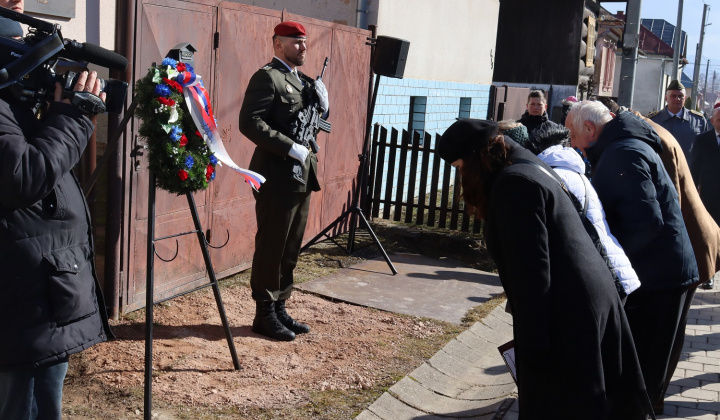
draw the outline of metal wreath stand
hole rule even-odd
[[[148,209],[147,259],[145,337],[144,399],[144,420],[152,420],[152,355],[153,333],[153,305],[181,295],[154,302],[154,261],[156,254],[163,262],[170,262],[177,257],[178,249],[172,259],[164,259],[157,255],[154,244],[158,241],[196,233],[210,281],[210,283],[198,287],[182,294],[189,293],[210,286],[212,288],[235,370],[241,369],[222,300],[216,276],[208,250],[208,246],[217,249],[224,247],[229,242],[229,233],[225,244],[216,247],[209,244],[203,231],[194,199],[192,193],[186,194],[194,225],[194,230],[158,238],[155,238],[155,174],[149,170]],[[103,158],[84,187],[85,195],[89,194],[103,169],[118,144],[119,139],[123,133],[129,121],[133,116],[137,103],[134,97],[131,104],[125,112],[125,116],[108,142],[108,146]],[[179,43],[165,55],[180,62],[194,65],[194,55],[195,49],[190,43]]]

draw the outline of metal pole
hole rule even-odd
[[[149,184],[148,191],[148,219],[146,251],[147,262],[146,269],[146,307],[145,355],[144,412],[144,420],[152,420],[152,352],[153,330],[154,278],[154,257],[155,213],[155,193],[156,189],[154,172],[148,171]]]
[[[207,247],[207,243],[206,238],[202,230],[202,226],[199,217],[192,192],[186,194],[197,236],[213,291],[216,302],[228,345],[235,370],[241,369],[234,344],[231,331],[221,296],[219,286]]]
[[[626,22],[623,40],[622,61],[618,99],[618,104],[632,109],[633,103],[634,85],[638,52],[640,25],[641,0],[628,0],[627,5],[627,13]]]
[[[673,46],[674,52],[673,59],[672,80],[679,80],[678,74],[679,72],[679,62],[681,45],[682,31],[683,0],[679,0],[678,11],[678,15]]]
[[[707,63],[705,77],[703,93],[703,102],[705,102],[707,101],[707,82],[709,70],[709,65],[710,61],[708,58]],[[702,108],[704,109],[704,103]]]
[[[700,73],[700,68],[701,60],[703,49],[703,43],[705,31],[706,24],[707,12],[709,8],[709,4],[705,4],[703,10],[703,16],[702,20],[700,38],[696,53],[694,71],[693,80],[692,99],[692,103],[693,109],[697,110],[697,106],[698,102],[697,99],[698,88]]]

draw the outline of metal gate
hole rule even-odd
[[[160,61],[169,49],[181,42],[188,42],[196,47],[195,68],[211,95],[226,149],[236,163],[247,168],[255,146],[238,131],[238,116],[247,84],[252,74],[272,58],[271,38],[273,27],[284,20],[297,20],[307,27],[309,36],[308,60],[301,70],[312,77],[320,73],[325,56],[331,57],[324,79],[330,93],[332,134],[319,134],[319,178],[323,190],[313,195],[305,238],[312,238],[342,213],[349,206],[359,163],[357,156],[361,151],[366,117],[369,77],[370,50],[366,43],[369,31],[267,9],[221,1],[143,0],[138,6],[136,21],[134,80],[142,78],[152,62]],[[256,229],[253,198],[249,186],[232,170],[218,166],[217,178],[208,189],[194,195],[202,223],[211,244],[222,244],[229,237],[227,245],[221,249],[211,250],[211,257],[218,277],[230,275],[249,267],[251,263]],[[143,148],[144,140],[135,135],[126,160],[125,182],[130,211],[125,219],[125,270],[121,313],[144,307],[146,269],[147,200],[148,186],[147,155]],[[155,243],[159,257],[171,258],[179,248],[176,260],[169,262],[158,261],[155,265],[155,296],[159,300],[174,296],[208,282],[201,253],[194,235]],[[158,191],[156,199],[156,237],[192,230],[193,225],[185,197]]]

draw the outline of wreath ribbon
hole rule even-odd
[[[180,73],[175,80],[183,87],[183,95],[189,112],[195,124],[201,133],[203,138],[210,149],[214,153],[218,160],[242,175],[247,183],[251,185],[253,189],[258,190],[265,179],[263,176],[255,172],[242,168],[234,162],[227,152],[223,144],[211,106],[208,93],[203,87],[201,77],[192,72],[185,71]]]

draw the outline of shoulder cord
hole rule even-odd
[[[528,164],[538,169],[546,174],[558,184],[568,196],[579,214],[584,227],[598,251],[605,261],[608,268],[614,281],[617,292],[621,298],[625,298],[627,295],[618,277],[610,260],[606,249],[602,242],[598,233],[595,227],[592,223],[586,216],[589,200],[588,188],[583,178],[583,184],[585,188],[585,202],[584,207],[580,202],[568,189],[566,185],[554,171],[552,173],[538,163],[524,159],[515,159],[512,164]]]

